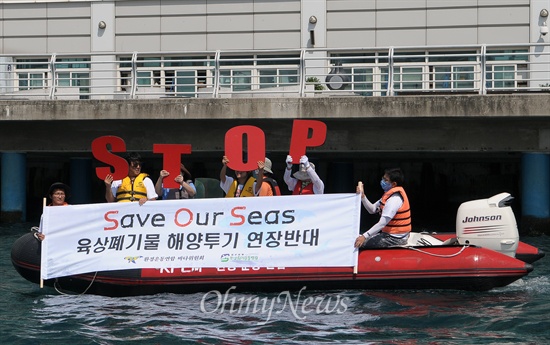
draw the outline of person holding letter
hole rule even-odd
[[[235,171],[235,178],[226,175],[227,169],[227,165],[229,162],[228,156],[223,156],[222,161],[223,166],[220,172],[220,186],[226,194],[225,198],[226,197],[251,197],[255,196],[255,186],[256,180],[253,176],[251,171]]]
[[[314,164],[309,162],[308,157],[304,154],[300,159],[300,169],[292,177],[291,174],[293,158],[288,154],[286,161],[287,167],[284,176],[284,180],[288,187],[289,191],[293,191],[292,195],[311,194],[324,194],[324,184],[316,172]]]
[[[155,185],[155,189],[156,193],[162,197],[162,200],[181,199],[189,199],[194,197],[196,193],[196,188],[193,182],[193,179],[191,174],[185,166],[181,163],[180,168],[181,173],[173,179],[181,186],[178,188],[164,188],[163,182],[164,178],[168,177],[171,174],[166,170],[161,170],[159,177]]]
[[[133,202],[138,201],[140,206],[149,200],[156,200],[158,196],[155,191],[155,187],[150,177],[145,173],[141,172],[142,163],[140,155],[137,153],[129,153],[126,158],[129,166],[128,174],[124,179],[113,181],[113,176],[109,173],[104,180],[106,188],[105,199],[106,197],[107,202]]]
[[[279,196],[281,195],[279,187],[277,181],[273,177],[272,167],[272,163],[270,159],[266,157],[264,161],[258,161],[258,171],[257,182],[255,186],[255,191],[257,196]],[[258,181],[262,181],[259,184]]]

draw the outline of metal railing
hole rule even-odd
[[[419,94],[477,94],[550,91],[550,44],[518,44],[514,45],[480,45],[372,48],[234,51],[174,52],[146,52],[94,54],[6,55],[0,55],[0,99],[49,99],[68,100],[91,99],[142,99],[183,97],[196,98],[259,97],[388,96]]]

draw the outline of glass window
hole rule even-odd
[[[204,66],[213,65],[215,61],[211,60],[208,56],[189,56],[185,57],[166,57],[164,63],[164,67],[183,67]]]
[[[75,87],[78,87],[81,94],[79,98],[82,99],[89,99],[90,97],[89,92],[90,94],[90,74],[88,73],[79,72],[76,72],[72,73],[72,80],[71,85]]]
[[[39,89],[44,88],[45,82],[45,75],[42,73],[18,73],[18,85],[20,90]]]
[[[375,63],[376,59],[376,54],[373,52],[370,53],[340,53],[332,54],[330,55],[336,59],[331,59],[330,64],[334,65],[339,64],[370,64]]]
[[[59,69],[89,69],[90,65],[89,60],[82,58],[61,58],[57,60],[56,61],[55,66]]]
[[[396,52],[394,55],[394,62],[419,62],[424,63],[426,59],[424,52]]]
[[[359,94],[366,96],[372,96],[373,84],[373,68],[354,68],[352,75],[353,76],[352,85],[353,89],[359,91],[366,91]]]
[[[233,76],[232,82],[234,91],[244,91],[251,90],[251,71],[234,71]]]
[[[432,76],[435,81],[434,85],[436,90],[437,89],[450,89],[451,87],[451,78],[452,80],[451,71],[451,66],[435,66],[437,67],[433,67],[433,71]]]
[[[518,49],[516,50],[513,49],[509,50],[487,50],[487,61],[527,61],[529,57],[527,49]]]
[[[443,51],[437,52],[429,52],[428,62],[448,62],[469,61],[477,61],[477,52],[473,51]]]
[[[260,70],[259,72],[260,76],[259,80],[260,82],[260,88],[267,88],[276,86],[277,82],[277,70],[275,69],[268,69],[264,70]]]
[[[299,56],[293,55],[288,56],[282,55],[262,55],[257,57],[257,61],[256,64],[259,65],[300,65],[300,61]]]
[[[48,69],[49,67],[48,62],[50,61],[47,59],[17,59],[16,62],[16,69]]]
[[[515,66],[488,66],[486,76],[486,86],[489,88],[515,88],[515,77],[516,75]]]
[[[119,64],[120,68],[131,68],[132,66],[131,61],[131,57],[122,57],[120,58],[120,62]],[[124,62],[127,61],[129,62]]]
[[[456,65],[453,69],[453,78],[455,81],[453,84],[453,88],[469,88],[474,89],[474,70],[473,66],[471,67],[467,66],[461,67]]]
[[[420,67],[411,67],[409,68],[405,67],[395,68],[394,75],[395,89],[422,89],[422,73],[423,69]]]
[[[220,84],[222,87],[231,88],[232,91],[246,91],[251,90],[251,74],[252,74],[250,70],[221,70],[220,73]]]
[[[150,68],[155,67],[161,67],[161,58],[159,57],[138,57],[137,60],[137,68],[144,67]]]
[[[151,72],[149,71],[138,71],[137,74],[137,85],[147,86],[151,86],[152,84]]]
[[[71,86],[71,75],[68,71],[67,73],[58,73],[57,85],[60,87],[67,87]]]
[[[196,90],[195,86],[195,82],[196,78],[195,71],[177,71],[175,80],[176,84],[175,87],[176,93],[189,94],[194,94]]]
[[[221,56],[220,59],[220,66],[235,66],[248,65],[252,65],[254,64],[254,60],[253,56]]]
[[[281,70],[279,71],[280,77],[280,81],[279,83],[281,86],[296,85],[298,84],[298,71],[289,69],[287,70]]]

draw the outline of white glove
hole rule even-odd
[[[291,168],[292,166],[293,159],[291,159],[293,158],[289,155],[288,154],[286,160],[287,168]]]
[[[300,164],[304,164],[303,165],[306,169],[309,168],[309,164],[308,157],[305,155],[303,155],[300,159]]]

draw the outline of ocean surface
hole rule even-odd
[[[199,344],[503,344],[547,344],[550,340],[550,237],[527,237],[522,240],[545,251],[548,255],[534,264],[534,271],[524,278],[508,286],[485,292],[471,292],[444,290],[399,290],[361,291],[345,290],[325,292],[307,290],[266,294],[241,294],[233,290],[225,303],[219,304],[225,291],[194,294],[161,294],[150,296],[113,298],[91,295],[64,295],[51,288],[42,288],[21,278],[11,264],[10,253],[12,244],[34,224],[0,225],[0,344]],[[255,299],[261,302],[255,310],[239,308],[238,300]]]

